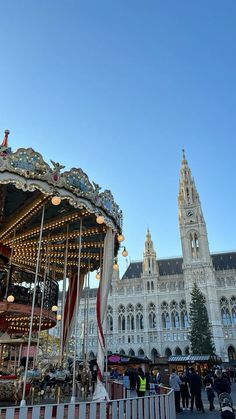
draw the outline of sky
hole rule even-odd
[[[182,150],[184,148],[200,197],[208,231],[210,251],[236,250],[236,229],[235,218],[236,196],[235,190],[236,168],[236,0],[230,0],[40,0],[10,0],[0,4],[0,49],[1,53],[0,102],[0,132],[9,129],[11,133],[9,138],[12,149],[31,147],[42,154],[46,161],[55,160],[65,165],[67,169],[80,166],[103,190],[109,188],[123,211],[125,244],[129,253],[128,260],[142,260],[146,231],[149,226],[158,258],[181,255],[181,245],[179,236],[177,196]],[[120,272],[124,272],[126,261],[120,259]]]

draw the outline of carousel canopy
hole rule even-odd
[[[76,267],[78,263],[78,258],[80,231],[80,223],[82,218],[82,228],[81,269],[85,272],[98,269],[100,265],[103,242],[108,227],[112,227],[120,235],[122,228],[122,213],[109,190],[102,191],[98,184],[91,182],[81,168],[73,168],[69,171],[61,172],[65,167],[51,160],[51,166],[43,160],[42,156],[31,148],[26,149],[20,148],[16,152],[12,152],[8,145],[8,131],[5,131],[5,136],[0,149],[0,244],[7,255],[7,248],[11,254],[11,263],[30,271],[34,271],[36,265],[42,209],[45,205],[45,211],[40,259],[40,268],[44,270],[47,262],[49,271],[53,272],[53,278],[57,280],[62,279],[64,267],[66,241],[68,237],[68,254],[67,265],[70,273],[76,272]],[[117,239],[115,245],[115,254],[117,253],[119,244]]]

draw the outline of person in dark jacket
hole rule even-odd
[[[212,411],[215,409],[214,404],[215,393],[214,392],[214,386],[213,373],[210,371],[208,371],[205,376],[204,380],[203,381],[207,393],[207,397],[209,402],[209,410]]]
[[[203,401],[202,403],[201,395],[202,381],[200,376],[198,375],[193,367],[192,366],[190,370],[191,372],[190,383],[191,403],[191,409],[189,410],[193,411],[194,403],[195,401],[196,408],[199,412],[200,411],[204,412]]]
[[[183,410],[188,409],[189,405],[189,399],[190,397],[188,387],[188,382],[186,377],[184,376],[180,376],[180,379],[182,383],[180,385],[180,391],[182,402],[182,404]]]
[[[146,378],[144,373],[142,369],[143,368],[138,368],[137,386],[136,389],[138,397],[143,397],[145,396],[146,388]]]
[[[231,386],[228,380],[222,376],[222,374],[221,370],[216,370],[215,372],[214,387],[217,394],[219,396],[220,394],[225,392],[229,394],[231,393]]]

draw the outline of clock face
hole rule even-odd
[[[191,209],[189,209],[189,211],[188,209],[186,213],[187,217],[192,217],[194,215],[194,211]]]

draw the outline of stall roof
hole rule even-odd
[[[217,363],[221,362],[221,359],[216,356],[209,355],[205,354],[202,355],[198,355],[174,356],[170,356],[169,361],[168,359],[169,363],[183,363],[204,362],[213,362]]]

